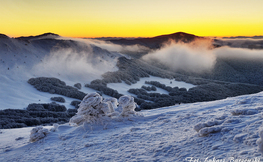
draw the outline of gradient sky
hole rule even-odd
[[[244,36],[263,35],[263,0],[0,0],[0,33],[6,34],[13,37],[20,36],[36,35],[48,32],[52,32],[62,36],[75,37],[131,37],[148,37],[165,34],[168,34],[181,31],[201,36],[236,36],[240,35]]]

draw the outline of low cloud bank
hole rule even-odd
[[[213,48],[212,45],[212,41],[208,40],[200,40],[198,39],[189,44],[181,43],[176,43],[172,41],[169,41],[163,45],[164,46],[160,49],[149,53],[142,58],[143,59],[150,62],[156,62],[161,64],[175,71],[182,71],[196,73],[200,73],[209,71],[213,69],[216,62],[217,58],[230,59],[252,60],[263,61],[263,50],[254,50],[242,48],[233,48],[229,47]]]
[[[70,40],[74,40],[80,42],[85,43],[89,45],[94,45],[103,49],[113,52],[119,52],[123,53],[128,52],[147,52],[151,50],[147,47],[141,45],[135,44],[137,45],[120,45],[116,44],[106,41],[94,39],[88,39],[74,38],[70,38],[62,37],[60,38],[56,38],[59,39]]]
[[[49,76],[63,78],[68,80],[85,81],[90,81],[96,78],[100,78],[101,74],[105,73],[106,72],[115,68],[115,64],[112,59],[113,62],[108,62],[104,60],[101,56],[98,56],[94,57],[94,55],[91,50],[89,51],[77,52],[72,49],[62,49],[55,52],[49,53],[51,54],[44,57],[43,61],[37,64],[32,68],[32,72],[33,74],[37,74],[39,76]]]
[[[208,46],[209,42],[201,41],[196,41],[190,44],[180,43],[176,43],[173,41],[169,41],[168,43],[164,44],[162,48],[153,52],[149,53],[142,58],[147,61],[156,61],[176,71],[181,70],[189,72],[194,72],[198,73],[209,70],[214,66],[216,59],[215,55],[212,54],[212,50],[209,50]]]

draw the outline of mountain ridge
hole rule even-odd
[[[53,38],[60,37],[60,35],[53,33],[50,32],[46,33],[34,36],[26,36],[16,37],[15,39],[27,41],[34,39],[40,39],[44,37],[48,37],[51,36]]]
[[[121,45],[133,45],[137,44],[141,45],[154,49],[160,48],[161,47],[163,43],[167,42],[169,40],[173,40],[176,42],[181,42],[188,43],[193,41],[196,39],[207,39],[207,38],[194,35],[183,32],[178,32],[170,34],[155,36],[156,37],[144,38],[126,39],[125,38],[117,39],[109,39],[105,41],[109,41],[109,42]]]

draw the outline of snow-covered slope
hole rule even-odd
[[[99,125],[87,125],[74,127],[67,124],[59,126],[57,132],[50,132],[44,139],[34,143],[29,143],[29,135],[32,128],[28,128],[5,130],[1,130],[0,137],[0,161],[179,161],[177,162],[195,160],[203,161],[208,160],[213,161],[220,159],[226,161],[248,159],[259,162],[261,155],[258,151],[256,142],[259,138],[258,131],[262,128],[263,118],[263,92],[255,94],[229,98],[217,101],[177,105],[169,107],[151,110],[142,111],[145,117],[139,117],[127,119],[115,120]]]
[[[188,88],[196,87],[192,84],[191,84],[179,81],[169,79],[165,78],[156,77],[152,76],[144,78],[140,78],[140,82],[139,80],[136,84],[129,85],[123,82],[121,83],[111,83],[107,84],[108,87],[114,89],[118,89],[118,92],[125,95],[128,95],[137,96],[133,94],[128,92],[129,89],[136,88],[140,88],[144,85],[147,86],[147,84],[145,84],[145,81],[157,81],[161,83],[166,85],[167,86],[183,88],[190,89]],[[163,89],[157,87],[157,89],[155,92],[163,94],[169,94],[169,92]]]
[[[46,36],[44,37],[37,37],[32,39],[26,40],[5,37],[0,39],[0,104],[1,102],[0,109],[12,108],[12,109],[16,108],[21,109],[25,107],[30,103],[45,103],[50,102],[50,97],[54,96],[36,91],[32,86],[27,83],[27,80],[33,77],[56,77],[66,82],[67,84],[72,86],[79,81],[82,85],[96,79],[100,78],[102,74],[108,71],[113,71],[117,70],[116,64],[118,57],[122,56],[121,54],[114,52],[110,52],[89,44],[78,41],[67,40],[51,39]],[[69,103],[73,99],[69,99],[65,105],[70,108]],[[85,88],[84,92],[90,92],[90,89]]]

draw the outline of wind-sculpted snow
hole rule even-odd
[[[223,123],[223,121],[217,120],[212,120],[214,121],[209,121],[205,123],[200,123],[194,126],[194,129],[198,132],[202,129],[207,127],[211,127],[217,125],[219,125]]]
[[[233,104],[225,107],[226,112],[223,113],[222,116],[219,116],[207,122],[201,122],[193,127],[195,131],[197,131],[200,138],[208,138],[212,136],[219,136],[223,142],[229,142],[233,141],[241,145],[242,144],[254,147],[258,146],[258,152],[262,153],[263,144],[262,140],[263,136],[262,125],[263,122],[262,117],[263,109],[261,101],[262,101],[262,96],[258,97],[254,96],[252,97],[240,97],[240,100],[235,101]],[[248,151],[241,151],[239,155],[248,155]],[[216,150],[219,148],[216,146],[212,149]],[[208,109],[207,113],[214,112],[209,110]],[[203,116],[207,116],[206,113],[203,113]],[[260,131],[254,131],[258,129]],[[257,156],[259,155],[255,153]]]

